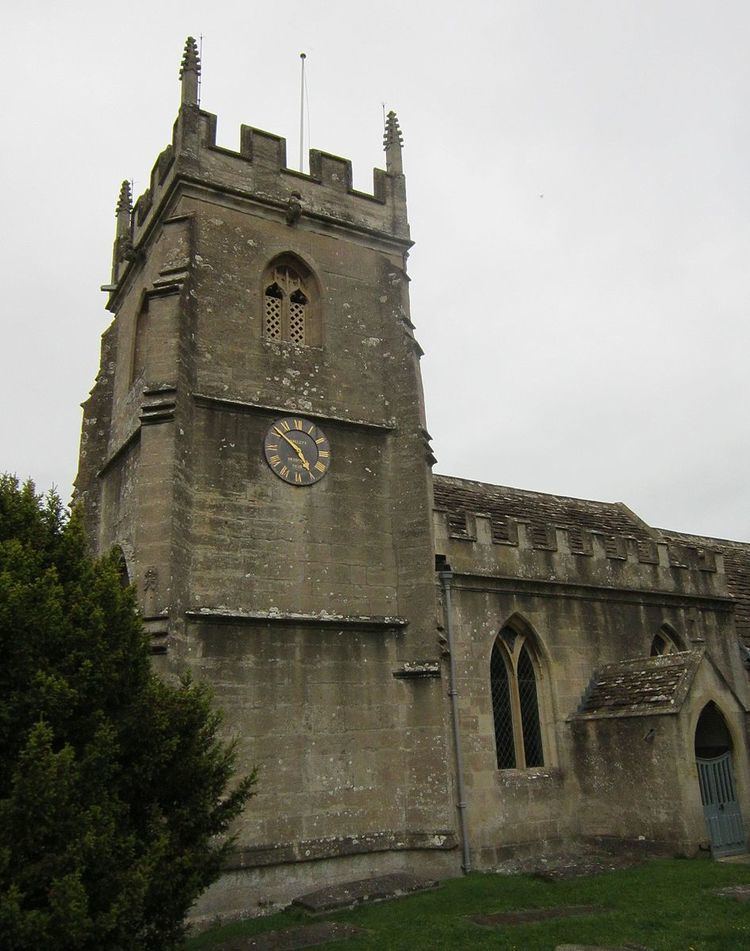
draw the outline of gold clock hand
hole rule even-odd
[[[300,447],[282,432],[275,428],[274,427],[274,432],[286,441],[294,450],[300,459],[305,469],[310,471],[310,467],[309,463]]]
[[[279,436],[285,440],[296,452],[300,451],[298,446],[289,438],[288,438],[284,432],[279,430],[274,427],[274,432]]]

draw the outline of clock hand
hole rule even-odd
[[[291,443],[295,450],[304,468],[309,472],[311,472],[309,463],[301,449],[293,443]]]
[[[274,427],[274,432],[286,441],[294,450],[300,459],[305,469],[310,471],[310,467],[309,463],[300,447],[282,432]]]

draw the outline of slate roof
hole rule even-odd
[[[685,698],[703,656],[703,650],[693,650],[654,657],[630,660],[608,665],[595,672],[576,717],[591,718],[639,716],[678,712]]]
[[[533,527],[557,526],[566,528],[601,532],[608,535],[631,536],[645,541],[658,538],[658,532],[651,528],[622,503],[608,503],[547,494],[444,476],[434,475],[435,507],[447,511],[451,532],[458,534],[466,534],[465,512],[490,515],[495,537],[507,539],[505,524],[508,518],[527,522]]]
[[[750,543],[720,539],[661,530],[660,534],[668,541],[699,546],[719,551],[723,554],[729,591],[736,599],[735,617],[738,633],[750,647]]]
[[[622,503],[599,502],[499,486],[435,474],[434,479],[435,508],[447,512],[450,532],[467,536],[466,513],[485,514],[491,518],[493,537],[508,542],[507,519],[523,521],[530,525],[535,544],[543,546],[546,540],[545,526],[568,528],[571,533],[571,550],[580,552],[584,546],[576,544],[576,532],[597,531],[609,536],[629,536],[645,542],[659,540],[714,550],[723,553],[729,591],[736,599],[736,623],[739,634],[750,647],[750,543],[712,538],[652,528]]]

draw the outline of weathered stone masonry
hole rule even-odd
[[[406,263],[410,246],[400,132],[394,113],[386,122],[386,170],[375,170],[372,195],[353,190],[350,162],[313,149],[309,175],[287,168],[283,138],[243,125],[237,152],[215,146],[216,117],[198,107],[198,51],[189,39],[181,69],[182,99],[173,135],[134,206],[127,182],[120,191],[108,307],[115,317],[103,336],[101,368],[85,408],[77,489],[95,551],[119,546],[139,597],[159,669],[168,677],[188,668],[212,683],[245,767],[260,766],[258,792],[237,828],[238,848],[222,881],[203,898],[196,913],[251,912],[319,884],[399,870],[458,875],[462,863],[449,694],[456,694],[465,787],[466,849],[474,867],[510,866],[547,850],[645,842],[666,851],[690,853],[708,841],[696,771],[695,737],[701,711],[714,703],[729,730],[740,805],[748,816],[747,681],[739,637],[750,643],[750,547],[665,534],[646,525],[626,508],[434,476],[418,363],[422,355],[410,317]],[[327,472],[314,484],[288,484],[263,453],[269,427],[288,416],[319,426],[331,445]],[[543,764],[499,769],[498,734],[512,723],[516,750],[536,735]],[[456,682],[450,683],[442,590],[434,570],[436,555],[444,584],[450,577]],[[490,674],[492,655],[508,665],[508,708]],[[650,658],[656,634],[674,653]]]

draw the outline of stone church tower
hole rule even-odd
[[[121,550],[123,569],[136,588],[158,668],[168,677],[189,670],[212,684],[244,772],[259,767],[258,792],[236,828],[237,846],[226,874],[200,901],[196,914],[257,911],[315,888],[401,870],[444,877],[471,867],[514,870],[575,850],[727,855],[746,849],[750,838],[750,545],[653,529],[624,504],[563,497],[435,474],[426,429],[417,344],[409,314],[406,260],[410,244],[399,123],[391,112],[385,128],[386,171],[375,170],[372,195],[354,190],[350,162],[313,149],[309,175],[287,168],[283,138],[243,125],[238,152],[215,146],[216,118],[198,107],[198,52],[191,38],[181,65],[182,98],[172,142],[157,159],[149,186],[134,204],[126,182],[120,193],[108,307],[115,317],[103,336],[100,372],[85,408],[77,489],[94,551]]]
[[[430,454],[419,367],[421,352],[410,321],[406,261],[409,247],[401,137],[395,113],[388,116],[385,134],[386,170],[374,172],[373,195],[353,190],[351,162],[316,150],[309,152],[310,175],[288,169],[283,138],[243,125],[237,153],[215,146],[216,117],[198,107],[199,58],[194,40],[188,39],[181,68],[181,103],[172,141],[154,165],[149,187],[133,206],[127,182],[120,192],[111,284],[105,287],[114,320],[103,336],[101,370],[86,405],[77,488],[98,553],[119,545],[130,580],[136,587],[159,666],[167,675],[189,669],[212,683],[230,733],[238,738],[240,768],[259,767],[258,790],[237,830],[236,887],[282,898],[295,884],[349,879],[402,868],[455,868],[454,808],[449,798],[448,753],[438,669]],[[217,895],[212,909],[232,903]],[[221,886],[230,895],[232,875]]]

